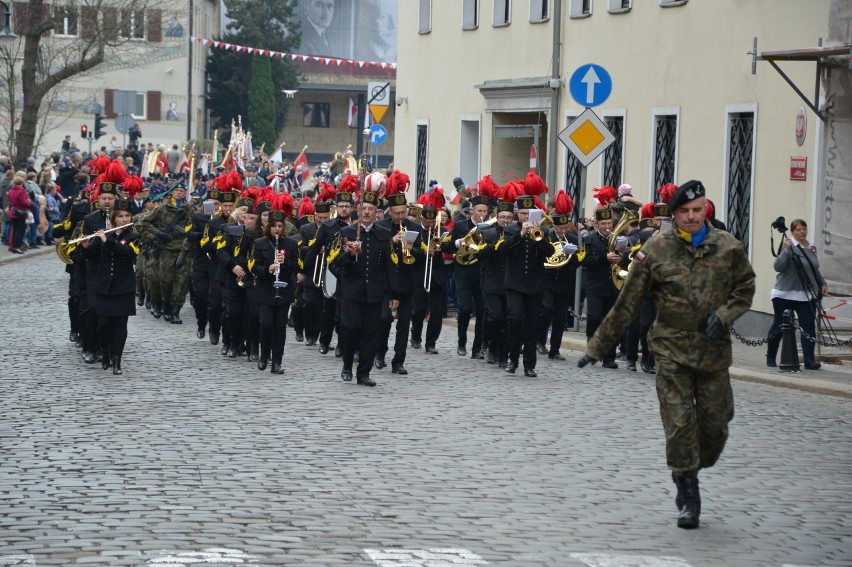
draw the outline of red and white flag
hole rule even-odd
[[[301,177],[302,183],[306,182],[309,177],[311,172],[309,167],[307,158],[306,153],[307,146],[305,146],[301,152],[293,162],[293,166],[296,171],[296,175]]]
[[[348,119],[347,124],[349,128],[355,128],[357,124],[357,120],[358,108],[353,99],[349,98],[349,104]]]

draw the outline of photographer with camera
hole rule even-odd
[[[767,367],[776,367],[776,356],[783,334],[777,331],[781,325],[784,311],[788,309],[795,311],[801,328],[811,337],[816,337],[815,320],[821,297],[828,292],[827,284],[819,271],[819,264],[815,248],[807,241],[808,231],[806,222],[801,219],[793,220],[790,225],[791,237],[787,238],[787,229],[784,217],[780,217],[772,224],[772,228],[782,233],[785,237],[775,260],[774,269],[778,273],[771,295],[774,311],[774,319],[768,334]],[[814,357],[815,343],[801,335],[801,343],[805,369],[816,370],[822,366]]]

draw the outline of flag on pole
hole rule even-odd
[[[283,160],[283,155],[280,146],[269,158],[270,163],[279,164],[284,161]]]
[[[199,165],[200,171],[201,169],[202,174],[207,175],[209,174],[209,160],[207,154],[205,154],[202,159],[201,163]]]
[[[357,106],[351,97],[349,100],[349,111],[347,124],[349,128],[355,128],[357,123],[358,106]]]
[[[212,161],[216,164],[219,160],[218,153],[218,149],[217,130],[214,130],[213,141],[212,139],[213,146],[212,157]]]
[[[365,111],[364,115],[365,115],[364,125],[364,129],[369,129],[370,127],[370,113],[369,111]],[[368,110],[369,109],[369,105],[368,104],[367,109]]]
[[[253,152],[252,135],[250,131],[246,135],[243,145],[243,155],[247,164],[252,161],[254,157]]]
[[[301,178],[301,183],[305,183],[310,176],[310,170],[306,154],[306,150],[308,146],[305,146],[301,152],[293,162],[293,166],[296,171],[296,175]]]

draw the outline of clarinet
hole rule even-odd
[[[281,299],[280,294],[280,290],[288,285],[287,282],[279,281],[280,270],[281,268],[280,262],[277,261],[277,256],[280,252],[279,247],[279,238],[277,234],[275,236],[275,246],[274,244],[275,252],[274,251],[276,265],[274,273],[274,279],[273,286],[275,289],[275,294],[274,299]]]

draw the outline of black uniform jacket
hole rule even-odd
[[[584,239],[585,243],[586,254],[581,264],[584,268],[584,286],[585,294],[589,296],[606,297],[614,297],[618,295],[618,291],[612,282],[611,275],[611,265],[607,259],[607,253],[608,239],[601,236],[599,232],[596,230],[589,233]]]
[[[506,244],[503,226],[497,226],[482,231],[482,237],[487,243],[486,247],[478,253],[479,262],[482,280],[481,285],[483,294],[490,294],[503,295],[506,289],[504,285],[506,257],[502,254],[501,249]]]
[[[362,244],[361,253],[355,257],[342,249],[329,260],[332,269],[336,271],[338,276],[338,289],[344,301],[355,301],[361,303],[381,303],[387,296],[391,299],[399,299],[399,289],[398,274],[393,261],[400,261],[392,251],[390,243],[391,236],[389,230],[374,223],[369,232],[362,228],[359,238],[356,238],[357,231],[356,226],[348,226],[341,231],[342,236],[349,241],[361,240]]]
[[[232,289],[238,287],[237,278],[233,273],[233,268],[238,265],[248,272],[248,259],[254,240],[253,234],[242,225],[225,225],[221,238],[217,245],[217,258],[221,266],[226,283],[226,287]],[[248,287],[253,279],[248,274],[243,281],[244,287]],[[232,230],[240,234],[231,234]],[[238,231],[235,227],[240,226]]]
[[[259,305],[288,305],[294,301],[295,276],[298,270],[298,247],[294,239],[281,236],[278,240],[278,250],[285,250],[285,260],[279,269],[278,281],[287,283],[286,287],[277,288],[278,299],[276,300],[275,275],[269,272],[269,266],[275,263],[275,240],[265,237],[255,240],[252,273],[256,277],[255,300]]]
[[[93,238],[88,250],[92,254],[100,258],[88,286],[95,292],[94,304],[96,313],[101,316],[126,316],[135,315],[135,297],[136,287],[135,268],[136,258],[141,244],[139,236],[131,227],[118,235],[114,232],[106,233],[106,241],[102,242],[100,238]]]
[[[339,217],[335,217],[324,221],[318,228],[314,237],[313,244],[309,243],[308,249],[303,262],[304,269],[307,275],[312,276],[316,260],[324,245],[325,247],[324,255],[328,256],[331,246],[340,230],[349,225]]]
[[[413,276],[414,280],[414,286],[420,285],[424,285],[426,261],[428,255],[429,237],[429,232],[421,226],[420,229],[419,246],[424,259],[413,264],[414,270]],[[431,283],[433,287],[437,285],[442,287],[446,282],[446,272],[440,242],[432,256],[432,272]],[[431,232],[434,236],[435,231]]]
[[[557,293],[566,294],[574,294],[575,290],[576,274],[576,270],[579,262],[576,251],[567,264],[560,268],[554,268],[546,269],[548,279],[547,284],[547,288]],[[554,229],[549,229],[548,234],[549,238],[556,248],[561,249],[565,242],[557,236]],[[564,240],[579,247],[577,236],[570,231],[565,234]]]
[[[457,252],[456,241],[466,236],[475,225],[470,219],[464,219],[456,222],[452,231],[448,233],[443,237],[441,246],[443,252],[455,254]],[[454,272],[454,279],[471,279],[478,280],[480,277],[480,267],[477,262],[472,265],[464,266],[455,261]]]
[[[422,229],[422,226],[412,221],[405,219],[402,224],[405,230],[417,231],[418,235],[410,252],[415,259],[415,263],[409,264],[403,263],[403,255],[402,251],[403,247],[402,241],[392,244],[393,251],[396,255],[398,259],[396,266],[399,276],[399,289],[400,293],[411,293],[416,285],[422,285],[422,269],[425,258],[424,252],[421,246],[422,241],[419,234]],[[391,239],[400,232],[400,223],[393,223],[389,218],[377,223],[377,225],[385,227],[389,231]],[[420,280],[417,282],[417,273],[420,273]]]
[[[546,270],[544,265],[547,258],[553,254],[553,246],[547,237],[537,242],[531,238],[529,234],[523,237],[520,236],[521,226],[518,222],[505,227],[504,232],[505,243],[499,248],[506,259],[504,284],[506,289],[529,294],[543,293],[547,280]]]

